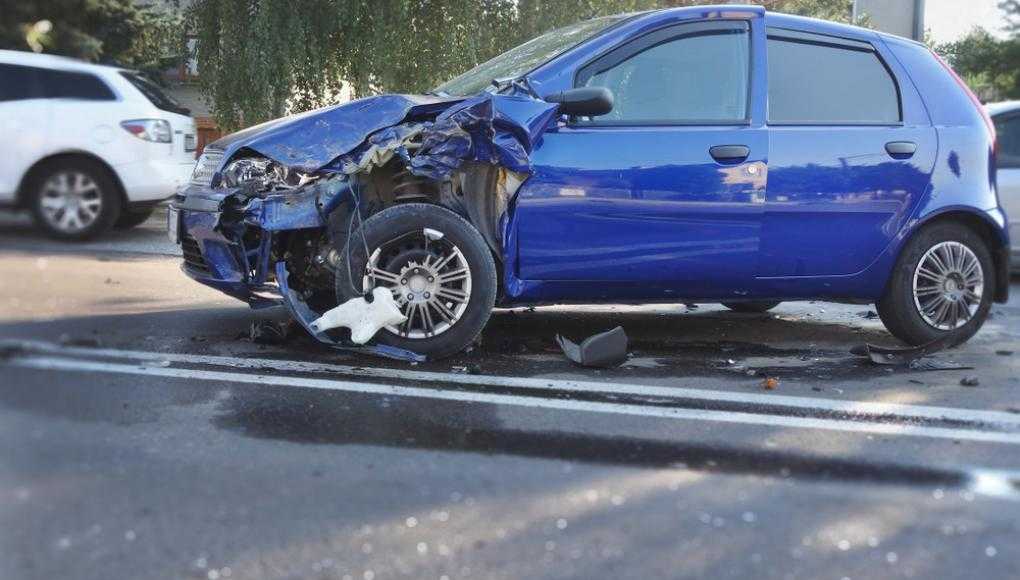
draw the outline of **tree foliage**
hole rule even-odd
[[[5,0],[0,8],[0,48],[19,50],[35,50],[100,62],[110,62],[141,69],[158,70],[179,61],[184,55],[183,19],[170,12],[140,8],[131,0],[49,0],[15,1]]]
[[[422,92],[545,31],[584,19],[610,14],[694,4],[692,0],[306,0],[296,7],[292,0],[195,0],[189,13],[190,26],[197,38],[197,57],[201,82],[220,125],[229,130],[334,102],[345,86],[357,97],[379,92]],[[761,0],[768,9],[844,21],[850,19],[852,0]]]

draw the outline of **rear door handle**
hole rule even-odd
[[[889,155],[895,158],[909,158],[916,152],[917,144],[909,141],[894,141],[886,144],[885,149]]]
[[[737,162],[742,161],[748,157],[750,153],[749,147],[742,145],[718,145],[710,148],[710,154],[716,161],[723,162]]]

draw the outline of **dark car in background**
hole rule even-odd
[[[284,301],[307,329],[314,316],[380,286],[391,290],[406,319],[379,332],[376,342],[436,357],[456,353],[477,338],[495,305],[577,302],[720,302],[740,311],[764,311],[785,300],[821,299],[875,304],[888,330],[907,343],[964,342],[981,327],[993,302],[1007,300],[1009,249],[1006,218],[995,191],[995,129],[975,97],[946,65],[920,43],[860,28],[767,12],[757,7],[701,6],[595,19],[543,35],[440,86],[430,96],[383,95],[289,117],[225,137],[207,147],[188,186],[171,206],[171,236],[182,241],[187,275],[259,307]]]

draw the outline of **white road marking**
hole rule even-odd
[[[752,393],[608,382],[443,373],[405,369],[365,367],[260,358],[244,358],[203,355],[62,346],[42,341],[0,341],[0,345],[8,344],[21,346],[32,352],[90,357],[113,358],[220,366],[244,369],[269,369],[286,372],[329,373],[359,378],[374,378],[406,381],[433,382],[487,387],[651,397],[759,405],[771,408],[782,407],[816,413],[821,411],[875,418],[889,418],[903,421],[940,420],[1020,426],[1020,415],[1006,412],[919,405],[839,400],[758,393]]]
[[[1016,445],[1020,445],[1020,433],[1013,433],[967,429],[919,426],[900,423],[882,423],[723,411],[570,400],[520,395],[511,395],[355,382],[349,381],[164,367],[154,367],[41,356],[26,356],[9,359],[8,365],[32,369],[105,373],[259,385],[265,387],[294,387],[393,396],[596,413],[787,428],[814,429],[863,434],[918,437]]]

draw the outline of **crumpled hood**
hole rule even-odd
[[[224,137],[210,145],[224,151],[224,161],[243,148],[251,149],[292,169],[308,173],[347,166],[364,166],[363,156],[374,148],[400,149],[400,154],[408,159],[414,173],[437,179],[448,175],[465,161],[471,160],[495,164],[517,172],[530,173],[529,154],[549,123],[556,117],[558,105],[519,94],[503,95],[484,92],[469,98],[447,98],[413,95],[380,95],[315,110],[255,126]],[[420,125],[423,141],[422,146],[413,161],[402,145],[410,125]]]
[[[399,124],[409,118],[433,116],[464,99],[419,95],[381,95],[360,99],[339,105],[321,108],[271,121],[230,134],[212,143],[209,147],[225,151],[224,160],[230,159],[235,152],[243,148],[251,149],[292,169],[304,172],[314,172],[341,155],[349,152],[378,130]]]

